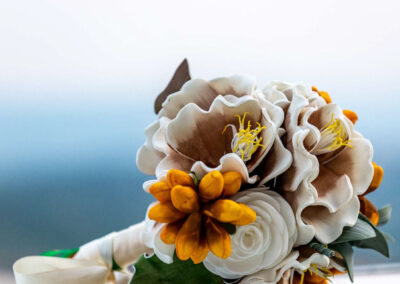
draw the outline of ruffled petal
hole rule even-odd
[[[332,160],[325,165],[328,168],[339,175],[346,175],[349,177],[354,190],[356,191],[357,195],[363,194],[368,188],[374,175],[374,171],[372,163],[373,149],[370,141],[364,138],[355,138],[351,140],[351,147],[345,147],[345,149]]]

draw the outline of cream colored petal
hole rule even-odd
[[[342,233],[344,226],[354,226],[357,220],[360,206],[359,201],[355,194],[352,199],[338,210],[334,213],[329,212],[327,208],[323,206],[312,206],[308,207],[302,212],[302,216],[305,222],[313,226],[315,230],[315,236],[319,242],[326,244],[330,243],[338,238]]]
[[[292,162],[292,155],[289,150],[284,147],[280,138],[277,135],[275,139],[274,145],[268,153],[266,157],[262,161],[262,162],[257,169],[255,173],[259,175],[260,179],[259,185],[262,185],[283,173],[291,166]]]
[[[155,122],[148,126],[145,130],[146,140],[144,144],[140,148],[137,153],[136,159],[136,163],[139,170],[146,174],[151,175],[155,175],[155,170],[158,164],[165,156],[165,154],[154,149],[152,141],[154,135],[157,131],[159,129],[160,125],[159,121],[155,121]]]
[[[251,120],[253,125],[257,122],[261,120],[261,110],[257,100],[249,96],[241,97],[235,104],[228,101],[222,96],[218,96],[212,104],[209,111],[205,111],[194,104],[188,104],[180,111],[176,118],[171,121],[168,125],[166,135],[168,143],[173,149],[182,155],[194,161],[203,161],[207,166],[214,167],[218,166],[220,158],[225,154],[231,152],[231,143],[233,135],[229,129],[223,133],[226,125],[231,124],[237,124],[237,119],[235,115],[243,115],[248,112],[246,119]]]
[[[165,136],[166,129],[170,121],[171,120],[166,117],[162,117],[159,119],[159,123],[160,127],[155,132],[153,136],[152,141],[153,148],[165,154],[167,154],[170,150],[170,148],[167,143]]]
[[[157,166],[155,174],[158,179],[162,178],[166,176],[168,171],[172,169],[176,169],[184,171],[188,171],[192,167],[193,161],[175,152],[171,149],[171,150],[165,158],[161,160]]]
[[[338,155],[332,160],[324,166],[330,169],[337,174],[342,175],[346,175],[350,178],[353,188],[356,192],[359,195],[363,194],[368,188],[370,184],[373,177],[373,168],[372,163],[373,149],[370,141],[364,138],[354,138],[351,142],[352,148],[347,147]]]
[[[242,175],[243,179],[246,183],[254,184],[257,180],[257,177],[255,176],[250,177],[246,166],[242,160],[234,153],[230,153],[225,155],[221,158],[218,167],[213,168],[206,166],[203,162],[199,161],[194,163],[191,169],[191,171],[195,172],[199,180],[205,175],[213,170],[217,170],[223,173],[225,172],[232,171],[238,172]]]
[[[321,165],[318,176],[312,183],[317,192],[318,196],[318,200],[316,204],[324,206],[332,213],[335,212],[343,206],[343,204],[348,203],[353,196],[353,188],[350,180],[348,176],[344,174],[340,175],[333,172],[329,169]]]
[[[262,91],[264,95],[265,99],[266,99],[274,104],[281,106],[281,107],[287,105],[291,99],[291,93],[292,95],[291,89],[293,86],[293,84],[285,82],[276,81],[272,81],[264,87]],[[286,92],[290,89],[289,93]]]
[[[315,235],[315,230],[313,226],[309,224],[305,223],[302,217],[302,213],[305,208],[315,203],[317,199],[317,194],[314,188],[309,184],[302,182],[296,191],[288,191],[283,194],[285,198],[291,206],[295,214],[296,221],[297,225],[298,234],[298,238],[294,246],[304,245],[308,243],[312,240]]]
[[[316,157],[308,152],[304,147],[304,141],[308,134],[309,134],[309,130],[299,130],[293,135],[292,140],[292,144],[289,146],[293,155],[293,161],[292,165],[287,172],[283,173],[283,189],[287,191],[295,191],[299,186],[302,181],[311,182],[317,177],[319,169],[318,166],[318,161]]]
[[[213,101],[218,95],[210,86],[208,82],[204,80],[200,79],[192,79],[187,82],[183,85],[181,90],[173,94],[169,95],[163,104],[160,112],[158,117],[167,117],[171,119],[175,118],[177,114],[183,107],[189,103],[194,103],[204,110],[208,110],[210,106]]]
[[[252,94],[255,88],[255,83],[254,79],[248,76],[244,75],[234,75],[230,77],[223,77],[214,79],[209,82],[211,88],[213,88],[216,93],[222,95],[233,95],[239,97]]]
[[[323,127],[331,121],[333,115],[334,118],[344,119],[345,117],[342,110],[338,105],[332,103],[324,106],[320,108],[314,112],[312,114],[308,120],[308,122],[312,124],[319,129],[323,128]]]
[[[282,124],[284,119],[284,113],[282,108],[277,106],[277,105],[272,104],[269,100],[265,98],[264,94],[260,91],[258,89],[255,93],[256,98],[259,100],[261,107],[265,109],[266,112],[271,120],[275,125],[278,129]]]

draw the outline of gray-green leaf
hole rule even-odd
[[[378,226],[380,226],[384,225],[388,222],[391,217],[392,207],[391,205],[387,205],[382,208],[378,210],[379,214],[379,219]]]
[[[354,256],[353,249],[351,244],[347,242],[348,243],[341,243],[330,245],[329,244],[329,248],[338,252],[343,258],[344,263],[348,273],[348,274],[351,281],[352,283],[354,279],[353,266],[354,268]]]
[[[324,245],[320,243],[316,242],[312,242],[308,245],[312,248],[318,252],[331,258],[331,257],[335,256],[335,252],[332,250],[331,250]]]
[[[345,227],[342,234],[338,239],[331,243],[334,244],[343,243],[351,241],[356,241],[373,238],[377,235],[376,234],[373,228],[366,222],[360,219],[358,219],[354,227]]]
[[[356,241],[352,241],[351,244],[360,248],[367,248],[372,249],[378,252],[387,257],[389,257],[389,250],[387,241],[384,235],[369,221],[367,217],[361,214],[359,214],[359,219],[361,219],[369,224],[374,230],[376,234],[377,235],[373,238]]]

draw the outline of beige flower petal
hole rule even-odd
[[[340,209],[344,204],[348,203],[353,196],[353,188],[350,180],[348,176],[343,174],[339,175],[333,172],[329,169],[323,166],[320,166],[319,175],[312,183],[317,192],[318,196],[318,200],[316,204],[322,205],[328,208],[329,212],[333,213]]]
[[[228,102],[223,96],[218,96],[212,104],[209,111],[205,111],[194,104],[188,104],[179,112],[178,116],[169,123],[166,135],[168,143],[174,150],[186,157],[195,161],[203,161],[208,167],[215,167],[219,165],[219,160],[225,154],[231,152],[231,143],[233,135],[231,131],[222,132],[227,124],[234,124],[238,128],[236,115],[242,116],[247,112],[246,119],[249,119],[254,126],[261,118],[261,110],[257,101],[253,98],[249,96],[242,97],[235,103]]]
[[[268,153],[265,159],[263,159],[261,163],[258,167],[255,172],[260,178],[259,185],[262,185],[283,173],[289,168],[292,163],[292,156],[289,150],[286,149],[283,145],[280,138],[277,135],[275,139],[274,145]]]
[[[155,175],[155,170],[158,164],[165,156],[165,154],[154,149],[152,141],[154,133],[156,133],[160,126],[160,122],[156,121],[150,125],[145,129],[146,140],[144,144],[140,148],[137,153],[136,159],[136,163],[139,170],[146,174],[151,175]]]
[[[187,82],[182,86],[182,90],[173,94],[169,95],[165,102],[164,102],[161,110],[159,114],[159,117],[165,116],[171,119],[175,118],[178,113],[183,107],[189,103],[194,103],[204,110],[208,110],[210,106],[213,101],[219,94],[212,89],[207,81],[200,79],[192,79]]]
[[[233,171],[238,172],[242,175],[243,179],[246,183],[253,184],[257,181],[257,176],[250,177],[248,170],[245,164],[237,154],[230,153],[225,155],[221,158],[218,167],[213,168],[206,166],[203,162],[199,161],[194,163],[191,169],[191,171],[195,172],[197,177],[200,179],[205,175],[210,172],[214,170],[220,171],[220,172],[224,173],[229,171]]]
[[[325,244],[330,243],[338,238],[342,233],[344,226],[354,226],[357,220],[359,212],[360,205],[357,196],[353,196],[351,200],[334,213],[329,212],[328,208],[321,206],[309,206],[302,212],[302,216],[305,222],[306,223],[312,225],[315,229],[315,236],[320,242]]]
[[[213,88],[216,93],[222,95],[233,95],[239,97],[252,94],[255,89],[255,83],[254,79],[246,75],[234,75],[230,77],[223,77],[214,79],[209,82],[211,88]]]
[[[329,162],[325,166],[330,169],[334,172],[339,175],[347,175],[350,179],[354,189],[358,196],[362,194],[367,190],[370,183],[373,177],[373,168],[372,163],[373,149],[370,141],[364,138],[354,138],[351,142],[352,148],[347,147],[334,159]]]
[[[161,160],[157,166],[155,175],[159,179],[166,176],[168,171],[172,169],[176,169],[184,171],[188,171],[191,167],[193,163],[193,161],[175,152],[171,149],[167,156],[163,159]]]

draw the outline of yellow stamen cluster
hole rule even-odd
[[[160,223],[166,223],[160,235],[161,240],[167,244],[175,244],[178,258],[184,260],[191,258],[194,263],[199,263],[203,261],[210,251],[217,256],[223,258],[229,257],[231,253],[231,241],[228,233],[222,224],[228,223],[238,226],[250,224],[256,220],[256,213],[246,205],[226,198],[233,196],[239,191],[242,181],[241,174],[233,171],[222,173],[218,171],[213,171],[205,175],[197,186],[189,174],[179,170],[170,170],[167,174],[166,181],[160,181],[155,183],[148,189],[159,202],[149,210],[148,217],[153,220]]]
[[[245,117],[249,113],[245,112],[242,118],[239,114],[234,116],[238,118],[239,124],[239,129],[234,135],[232,142],[232,151],[240,156],[242,160],[246,162],[251,159],[252,154],[256,152],[259,147],[265,148],[265,146],[261,143],[263,138],[258,136],[264,128],[265,129],[266,127],[257,122],[257,127],[253,129],[250,120],[248,122],[245,128]],[[232,125],[227,124],[222,133],[223,135],[227,128]]]
[[[305,270],[301,273],[300,274],[300,279],[294,279],[293,283],[298,284],[309,284],[313,283],[317,284],[325,284],[328,280],[330,283],[331,279],[330,278],[334,277],[334,273],[332,271],[325,267],[319,267],[315,264],[311,264],[311,267]]]
[[[321,135],[322,137],[333,136],[333,140],[330,145],[329,145],[323,148],[326,148],[324,149],[335,150],[343,146],[346,146],[352,148],[350,144],[351,140],[348,140],[347,137],[348,137],[346,132],[343,128],[340,119],[334,119],[334,115],[332,114],[331,120],[321,129]]]

